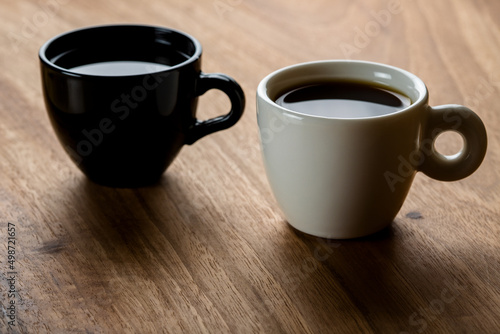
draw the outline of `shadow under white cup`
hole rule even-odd
[[[270,74],[260,82],[257,91],[257,116],[264,162],[268,180],[275,196],[290,225],[303,232],[320,237],[340,239],[365,236],[381,230],[394,220],[406,197],[416,173],[420,171],[437,180],[446,181],[459,180],[472,174],[480,165],[486,152],[487,144],[486,130],[480,118],[468,108],[458,105],[428,106],[428,89],[419,78],[408,72],[391,66],[363,61],[331,60],[299,64],[284,68]],[[412,102],[410,106],[396,112],[380,116],[356,118],[340,118],[316,116],[287,109],[275,103],[280,94],[296,87],[320,82],[341,80],[354,81],[382,87],[402,93],[410,98]],[[452,156],[446,156],[436,151],[434,141],[444,131],[455,131],[462,136],[464,145],[460,152]]]

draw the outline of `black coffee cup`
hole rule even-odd
[[[245,98],[241,87],[231,78],[223,74],[206,74],[201,71],[201,45],[196,39],[182,32],[161,27],[138,25],[107,25],[79,29],[59,35],[46,42],[39,51],[44,99],[50,120],[59,140],[67,153],[85,175],[96,183],[117,187],[134,187],[155,183],[174,159],[184,144],[192,144],[205,135],[231,127],[239,120],[244,110]],[[196,119],[196,110],[198,97],[213,88],[223,91],[230,98],[231,110],[225,115],[203,121]]]

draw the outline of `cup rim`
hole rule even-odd
[[[202,51],[201,43],[195,38],[189,34],[179,30],[155,25],[137,24],[106,24],[100,25],[87,26],[67,31],[54,36],[45,42],[39,49],[39,58],[45,66],[47,66],[53,70],[64,74],[70,76],[86,78],[100,78],[98,79],[113,78],[140,77],[146,75],[151,75],[173,71],[181,67],[183,67],[196,61],[201,57]],[[56,41],[64,37],[81,32],[98,29],[121,28],[134,28],[151,29],[159,31],[165,31],[172,32],[185,37],[191,41],[195,48],[194,53],[187,59],[166,69],[144,73],[128,75],[103,75],[85,74],[73,71],[70,69],[57,65],[46,57],[46,50]]]
[[[306,62],[295,64],[281,68],[269,74],[261,80],[257,88],[257,97],[281,112],[286,113],[297,119],[305,119],[318,120],[322,122],[334,120],[337,121],[354,121],[369,120],[383,118],[396,117],[396,116],[414,109],[426,104],[428,100],[428,91],[426,86],[420,78],[413,74],[407,71],[397,67],[381,63],[361,60],[334,59],[332,60],[321,60]],[[306,67],[316,66],[321,64],[326,65],[359,65],[376,67],[381,68],[398,73],[406,77],[413,82],[415,88],[419,95],[410,105],[397,111],[387,114],[373,116],[346,118],[348,117],[330,117],[308,114],[289,109],[277,104],[274,100],[269,97],[268,92],[268,82],[277,76],[286,72],[297,71]],[[402,91],[398,87],[388,85],[394,88],[395,91]]]

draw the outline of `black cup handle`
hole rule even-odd
[[[199,139],[214,132],[226,129],[234,125],[239,120],[243,113],[245,105],[245,98],[243,90],[235,80],[225,74],[215,73],[209,74],[201,73],[197,83],[196,92],[198,96],[202,95],[210,89],[218,89],[225,93],[229,97],[231,104],[231,110],[227,114],[203,121],[197,120],[188,132],[186,138],[186,144],[191,145]]]

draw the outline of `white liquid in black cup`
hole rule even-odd
[[[279,105],[291,110],[301,113],[316,116],[331,118],[362,118],[380,116],[393,113],[403,109],[411,105],[411,99],[400,93],[387,89],[364,83],[345,81],[332,81],[322,83],[306,85],[289,90],[277,98],[275,102]]]
[[[108,76],[123,76],[147,74],[162,71],[170,68],[170,66],[162,64],[142,61],[109,61],[105,62],[101,62],[83,65],[71,68],[71,71],[81,74]]]

